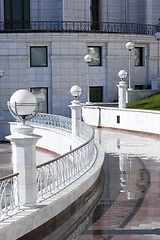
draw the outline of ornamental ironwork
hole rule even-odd
[[[3,22],[0,22],[0,32],[6,33],[25,32],[85,32],[96,33],[94,32],[101,33],[106,33],[127,34],[136,34],[153,35],[158,31],[160,31],[160,26],[158,25],[141,24],[135,23],[130,23],[108,22],[99,22],[67,21],[16,21],[7,21]]]

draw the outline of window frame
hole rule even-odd
[[[140,49],[139,53],[140,51],[139,64],[136,64],[136,54],[135,52],[135,57],[134,66],[137,67],[143,67],[144,65],[144,47],[135,47],[135,51],[136,49]]]
[[[48,87],[31,87],[30,90],[31,93],[34,94],[33,91],[35,89],[45,89],[46,91],[46,112],[43,113],[48,113]],[[35,95],[35,97],[36,97],[36,96]]]
[[[30,46],[30,67],[37,67],[35,68],[40,67],[48,67],[48,47],[46,46]],[[46,61],[46,65],[33,65],[32,53],[31,49],[33,48],[43,48],[44,49],[45,47],[46,51],[46,55],[45,53]]]
[[[91,67],[101,67],[102,65],[102,46],[87,46],[87,50],[88,54],[92,57],[92,54],[89,52],[89,48],[95,48],[99,49],[100,60],[99,58],[100,62],[99,64],[93,64],[91,60],[91,63],[88,64],[90,68]]]
[[[93,102],[98,102],[96,103],[100,102],[103,102],[103,91],[104,87],[102,86],[90,86],[89,89],[90,97],[90,101]],[[93,96],[93,92],[94,93],[97,92],[96,94],[96,98],[100,100],[97,101],[93,101],[92,96]],[[94,95],[95,97],[95,94]]]

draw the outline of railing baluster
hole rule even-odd
[[[8,215],[9,212],[17,208],[18,210],[19,208],[19,202],[18,179],[18,174],[13,174],[11,175],[0,179],[0,214],[2,217],[2,214]]]

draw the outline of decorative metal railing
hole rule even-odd
[[[80,121],[80,137],[86,140],[84,144],[73,150],[55,159],[44,164],[37,166],[37,179],[38,201],[39,201],[49,194],[53,194],[58,192],[64,188],[69,185],[90,169],[94,162],[96,157],[96,148],[94,142],[94,131],[91,127],[87,125]],[[38,114],[37,117],[31,120],[31,123],[48,127],[54,127],[67,131],[71,132],[71,119],[59,116],[43,114]]]
[[[69,185],[81,176],[90,169],[94,162],[96,157],[96,148],[94,142],[94,131],[91,127],[87,125],[80,121],[80,137],[85,140],[83,144],[75,149],[53,160],[37,166],[37,183],[38,201],[40,201],[44,198],[50,196],[47,194],[53,194],[58,192],[64,188]],[[2,219],[7,215],[10,211],[20,207],[19,190],[18,177],[18,173],[0,179],[0,215]],[[64,117],[54,115],[44,114],[39,113],[34,119],[30,120],[31,125],[39,125],[52,128],[56,128],[60,129],[64,131],[71,132],[71,119]]]
[[[96,151],[94,144],[94,140],[90,138],[89,142],[88,142],[72,151],[53,160],[44,164],[37,166],[38,197],[38,201],[39,201],[44,198],[49,194],[53,194],[58,192],[64,188],[69,185],[81,176],[92,166],[95,159]]]
[[[8,215],[8,213],[16,208],[20,209],[19,208],[20,205],[19,200],[19,192],[18,175],[20,174],[16,173],[18,174],[13,174],[6,177],[0,179],[0,217]]]
[[[38,113],[35,118],[31,119],[30,122],[30,123],[39,125],[44,126],[46,126],[52,128],[54,127],[55,128],[61,129],[68,132],[71,132],[72,127],[71,120],[69,118],[56,115],[42,113]]]
[[[30,21],[32,22],[25,21],[27,22],[18,21],[10,22],[12,21],[8,21],[6,22],[0,22],[0,32],[8,33],[8,32],[12,33],[19,32],[89,32],[110,33],[115,33],[132,34],[136,34],[153,35],[158,31],[160,31],[160,26],[158,25],[141,24],[133,23],[101,22],[88,22],[78,21],[80,22],[74,21]]]

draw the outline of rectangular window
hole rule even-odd
[[[90,0],[90,16],[91,26],[92,30],[98,30],[99,28],[99,0]]]
[[[143,66],[144,65],[143,62],[143,56],[144,48],[142,47],[135,47],[135,61],[134,65],[137,66]]]
[[[39,88],[31,88],[30,91],[35,95],[37,102],[38,104],[39,102],[39,108],[38,112],[43,113],[48,113],[48,88],[45,88],[41,87],[43,88],[37,87]]]
[[[90,101],[93,102],[103,102],[103,87],[99,86],[95,86],[97,87],[90,87]]]
[[[101,47],[93,46],[88,46],[88,53],[92,58],[91,63],[90,61],[89,66],[100,66],[102,65],[101,56]]]
[[[4,14],[5,28],[8,29],[24,29],[29,28],[30,16],[30,0],[4,0]]]
[[[44,46],[39,47],[35,46],[37,47],[30,47],[30,66],[33,67],[47,67],[48,65],[48,59],[47,55],[48,55],[47,51],[47,47],[42,47]]]

